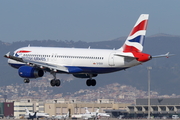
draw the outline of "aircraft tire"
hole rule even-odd
[[[91,85],[94,86],[96,85],[96,80],[94,79],[91,80]]]
[[[60,86],[61,82],[58,78],[56,81],[55,79],[55,82],[56,86]]]
[[[88,86],[91,86],[91,80],[89,78],[86,82],[87,87]]]
[[[31,81],[27,78],[25,78],[24,81],[24,83],[29,83]]]
[[[53,78],[50,82],[50,83],[52,87],[56,86],[56,80],[54,79]]]

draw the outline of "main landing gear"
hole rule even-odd
[[[56,86],[60,86],[61,83],[59,79],[52,79],[50,82],[50,83],[52,87]]]
[[[54,79],[51,80],[50,83],[52,87],[57,86],[57,87],[60,86],[61,82],[59,79],[56,79],[56,73],[54,72],[50,73],[53,75]]]
[[[86,81],[86,85],[89,86],[95,86],[96,84],[96,80],[94,79],[89,79]]]
[[[94,79],[92,79],[92,74],[90,74],[90,78],[86,81],[86,85],[89,86],[95,86],[96,84],[96,80]]]

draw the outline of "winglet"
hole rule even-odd
[[[4,55],[4,57],[9,58],[10,54],[10,52],[8,52],[8,53]]]

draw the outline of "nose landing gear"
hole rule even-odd
[[[24,83],[29,83],[31,81],[27,78],[25,78],[24,81]]]

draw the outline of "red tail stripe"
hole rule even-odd
[[[134,27],[129,36],[131,36],[138,31],[142,30],[146,30],[147,25],[147,21],[149,20],[145,20],[141,21],[136,27]]]
[[[123,53],[124,52],[139,52],[141,51],[136,48],[137,47],[132,46],[124,45]]]

